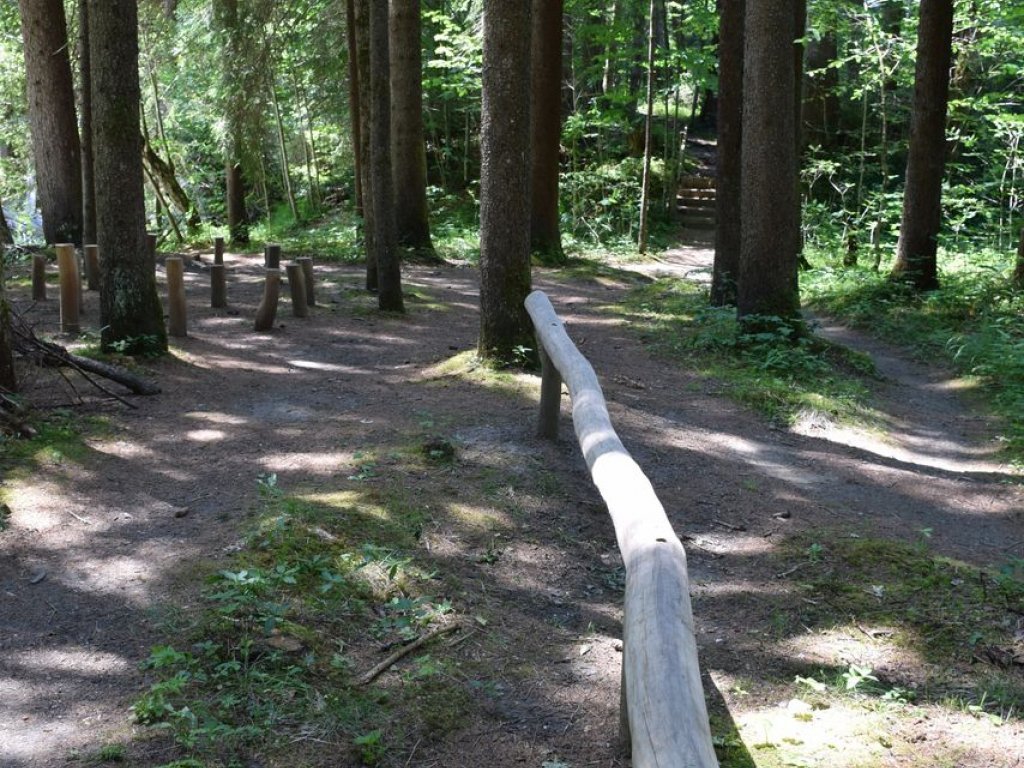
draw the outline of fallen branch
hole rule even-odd
[[[161,390],[156,383],[132,373],[118,366],[76,355],[57,343],[39,339],[31,328],[18,315],[12,315],[13,348],[26,358],[42,366],[67,366],[76,370],[93,385],[105,393],[130,406],[128,402],[86,375],[90,373],[120,384],[136,395],[158,395]]]
[[[422,636],[415,641],[396,651],[363,675],[357,680],[356,685],[361,687],[368,684],[403,658],[437,638],[461,628],[461,624],[457,622],[436,629]]]

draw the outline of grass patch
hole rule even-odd
[[[91,450],[85,442],[85,434],[100,434],[107,426],[107,421],[98,417],[83,417],[68,410],[60,409],[32,419],[32,425],[39,433],[31,439],[21,439],[0,434],[0,474],[10,479],[22,479],[44,467],[50,467],[68,462],[81,463]],[[6,488],[0,491],[0,499],[10,502],[12,489]]]
[[[1006,273],[1012,267],[1009,256],[992,251],[980,251],[952,262],[948,257],[941,260],[945,266],[939,290],[921,294],[888,280],[886,276],[866,269],[818,269],[802,274],[802,290],[809,305],[912,349],[922,360],[944,359],[963,375],[974,377],[979,401],[985,403],[1001,422],[1002,439],[1012,460],[1024,464],[1024,293],[1014,290]]]
[[[867,380],[875,373],[869,357],[807,335],[794,340],[783,325],[772,332],[741,334],[732,308],[709,307],[706,290],[685,281],[665,279],[635,288],[628,297],[623,310],[631,323],[643,333],[643,341],[655,352],[683,364],[689,370],[719,383],[725,394],[781,423],[792,424],[801,413],[818,412],[844,422],[872,424],[877,418],[870,406]]]
[[[261,508],[242,551],[208,579],[201,592],[201,605],[188,626],[177,626],[173,643],[155,647],[145,665],[154,682],[133,706],[137,722],[170,732],[188,759],[200,760],[208,767],[246,764],[257,756],[268,765],[345,763],[375,765],[408,740],[441,738],[462,725],[471,700],[456,663],[433,656],[431,646],[399,665],[401,684],[357,685],[357,674],[380,659],[372,647],[397,647],[450,620],[453,604],[436,591],[442,586],[430,565],[416,561],[416,545],[428,512],[407,498],[396,483],[367,484],[384,471],[373,456],[358,457],[351,481],[356,490],[302,495],[284,493],[272,474],[259,477]]]
[[[987,569],[932,554],[928,546],[928,529],[923,530],[917,543],[857,537],[849,534],[822,532],[814,538],[799,536],[789,540],[782,549],[786,571],[793,567],[801,599],[795,609],[791,600],[776,609],[785,613],[786,632],[801,627],[824,630],[850,626],[852,634],[875,638],[866,627],[884,627],[876,637],[916,652],[935,672],[911,694],[905,681],[881,680],[871,669],[852,665],[820,672],[813,678],[833,690],[865,694],[883,700],[922,698],[966,711],[993,714],[999,718],[1019,717],[1018,708],[1024,694],[1024,675],[1016,635],[1018,617],[1024,613],[1024,560],[1016,558]]]

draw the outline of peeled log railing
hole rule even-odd
[[[543,437],[556,438],[562,380],[566,383],[572,402],[572,417],[577,437],[594,482],[609,509],[626,572],[624,611],[622,741],[631,750],[633,768],[711,768],[719,766],[714,752],[697,657],[685,553],[649,480],[625,449],[612,426],[598,378],[589,362],[575,347],[543,291],[533,291],[524,302],[536,329],[543,370],[539,431]]]

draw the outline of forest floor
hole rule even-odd
[[[431,645],[430,653],[464,697],[456,718],[382,734],[386,750],[358,757],[347,734],[296,735],[291,757],[251,755],[243,765],[344,765],[541,767],[626,766],[617,745],[622,579],[613,531],[574,441],[564,401],[562,441],[552,445],[534,437],[538,378],[474,370],[470,357],[477,337],[477,271],[465,266],[408,267],[406,317],[379,316],[356,268],[318,263],[318,304],[307,319],[294,319],[284,297],[273,333],[254,334],[251,321],[261,290],[261,258],[228,253],[231,310],[209,310],[206,274],[188,271],[189,337],[173,341],[173,355],[143,365],[164,390],[157,397],[133,398],[134,410],[48,372],[23,370],[26,390],[39,407],[85,431],[81,450],[41,449],[3,481],[10,514],[0,532],[0,766],[14,768],[99,764],[161,765],[181,755],[179,747],[132,722],[130,707],[153,681],[140,667],[154,645],[170,643],[199,609],[204,577],[234,562],[265,502],[257,479],[274,475],[280,492],[351,505],[397,498],[417,506],[421,526],[410,554],[434,569],[424,579],[471,628]],[[658,272],[700,279],[711,252],[694,245],[629,270],[571,274],[537,269],[535,276],[601,379],[614,423],[627,447],[650,477],[688,551],[700,656],[719,755],[727,766],[1024,766],[1024,623],[991,569],[1024,559],[1024,491],[1018,474],[999,462],[990,427],[963,397],[952,374],[823,319],[819,332],[871,355],[880,373],[871,397],[885,427],[856,428],[810,413],[792,429],[775,425],[724,397],[723,386],[654,356],[616,308],[633,285]],[[12,296],[41,334],[58,330],[55,300],[29,308],[24,283],[13,281]],[[951,611],[915,635],[898,620],[936,592]],[[959,643],[968,593],[998,632]],[[349,644],[353,666],[361,672],[385,657],[372,637]],[[406,659],[373,684],[397,697],[413,678]],[[454,451],[448,462],[423,462],[418,454],[433,444]],[[97,322],[96,294],[85,293],[85,322]]]

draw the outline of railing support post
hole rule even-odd
[[[557,368],[545,350],[543,343],[538,338],[538,348],[542,369],[540,406],[538,424],[538,436],[545,439],[554,440],[558,439],[560,413],[562,378]]]

